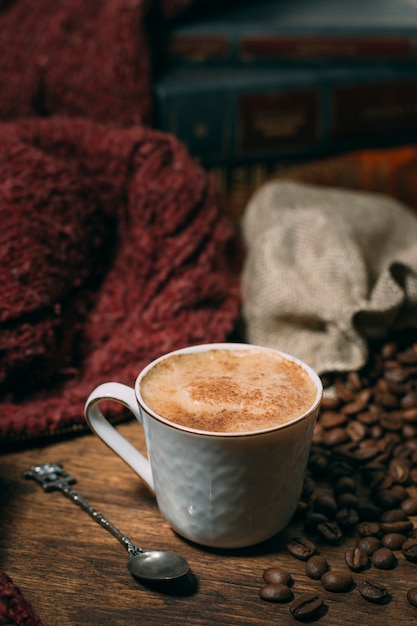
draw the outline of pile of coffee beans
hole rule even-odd
[[[302,519],[303,535],[292,538],[287,545],[288,552],[295,558],[306,562],[305,573],[307,578],[320,581],[326,591],[337,593],[357,589],[361,597],[370,602],[384,604],[392,599],[389,591],[372,581],[372,568],[387,570],[397,567],[399,559],[417,564],[417,531],[411,518],[417,514],[417,340],[397,337],[390,341],[370,347],[369,364],[361,372],[334,373],[322,377],[325,394],[314,434],[307,474],[298,512]],[[265,585],[258,591],[261,599],[277,602],[292,602],[290,609],[294,618],[304,621],[318,617],[323,608],[323,599],[313,592],[295,599],[291,587],[291,574],[270,567],[264,574]],[[323,543],[339,547],[346,566],[345,570],[333,571],[326,558],[316,546]],[[417,587],[413,586],[404,594],[410,605],[417,608]],[[356,585],[351,573],[361,575]],[[345,547],[347,539],[351,547]]]
[[[259,595],[261,599],[271,602],[284,603],[293,601],[290,606],[290,611],[295,618],[301,621],[306,621],[318,615],[323,605],[323,600],[318,594],[312,593],[304,594],[294,600],[294,595],[291,589],[294,583],[293,579],[290,573],[276,567],[272,567],[265,570],[263,574],[263,578],[266,584],[259,590]]]

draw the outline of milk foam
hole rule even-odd
[[[141,393],[145,402],[153,411],[172,422],[195,429],[218,432],[243,432],[266,429],[292,420],[305,412],[314,402],[316,390],[308,375],[300,365],[286,360],[276,353],[261,349],[245,350],[232,350],[214,349],[208,351],[170,356],[153,367],[141,381]]]

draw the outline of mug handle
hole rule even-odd
[[[124,384],[115,382],[108,382],[100,385],[90,394],[85,404],[84,413],[86,421],[92,431],[135,472],[138,474],[152,492],[154,492],[154,485],[151,467],[149,461],[128,442],[104,416],[100,410],[99,405],[100,401],[109,400],[119,402],[130,410],[142,425],[142,416],[136,400],[134,389]]]

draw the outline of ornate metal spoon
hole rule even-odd
[[[133,576],[150,581],[167,581],[179,578],[188,573],[189,565],[184,558],[171,551],[148,551],[136,546],[96,509],[87,503],[79,493],[69,486],[75,483],[76,479],[65,472],[61,464],[46,463],[42,465],[35,465],[23,473],[25,478],[36,480],[46,492],[58,490],[89,514],[93,519],[107,530],[127,549],[129,556],[127,567]]]

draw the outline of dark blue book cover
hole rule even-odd
[[[213,165],[242,163],[251,161],[282,158],[308,158],[353,149],[397,144],[417,140],[417,67],[400,69],[390,66],[371,66],[362,67],[285,69],[263,68],[175,69],[169,71],[155,83],[155,125],[162,130],[173,134],[186,144],[192,154],[200,158],[204,163]]]
[[[224,8],[188,19],[184,18],[173,26],[167,36],[166,59],[172,62],[199,64],[208,64],[230,62],[247,65],[272,62],[294,63],[348,62],[387,62],[410,63],[417,60],[417,2],[409,0],[262,0]]]

